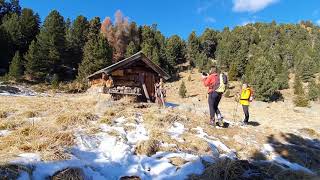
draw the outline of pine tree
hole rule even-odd
[[[24,57],[25,61],[26,59],[25,72],[26,76],[27,74],[28,79],[37,80],[43,80],[46,74],[47,70],[47,65],[45,59],[43,59],[39,51],[39,46],[36,41],[32,41],[29,47],[29,49],[27,53]]]
[[[288,79],[289,74],[287,69],[283,69],[281,73],[279,74],[277,74],[276,80],[275,80],[277,84],[278,88],[276,89],[281,90],[289,88],[288,80],[289,78]]]
[[[251,84],[253,85],[255,93],[257,100],[267,101],[271,101],[272,100],[272,96],[276,93],[277,88],[275,82],[275,72],[273,71],[271,61],[262,56],[263,57],[258,58],[257,61],[256,66],[252,74],[251,80],[252,80]]]
[[[319,97],[320,96],[318,87],[315,81],[313,80],[311,80],[308,84],[308,99],[311,101],[317,101]]]
[[[298,107],[307,107],[309,104],[309,100],[306,96],[303,86],[302,82],[299,76],[296,75],[295,77],[294,88],[294,93],[296,96],[294,98],[294,104]]]
[[[60,15],[58,11],[54,10],[47,16],[42,27],[38,36],[37,37],[37,42],[39,49],[39,53],[40,57],[42,60],[40,61],[46,61],[47,66],[46,69],[46,73],[48,74],[52,74],[59,73],[61,66],[64,62],[65,38],[65,25],[64,18]]]
[[[59,78],[58,74],[54,74],[52,78],[51,83],[52,87],[56,89],[57,88],[59,87]]]
[[[19,51],[17,51],[14,56],[9,67],[9,71],[8,76],[13,79],[16,80],[21,79],[21,78],[23,74],[23,68],[22,61]]]
[[[83,53],[83,49],[87,39],[89,27],[89,23],[86,17],[82,16],[78,16],[70,26],[70,27],[66,29],[66,46],[67,60],[67,64],[71,66],[72,67],[77,68],[79,63],[81,63]]]
[[[218,40],[217,35],[218,37],[218,32],[215,31],[211,29],[207,28],[200,37],[201,48],[204,53],[205,53],[208,58],[215,58],[215,52],[218,44]]]
[[[303,85],[301,80],[299,76],[297,75],[295,75],[294,88],[294,94],[297,95],[303,95],[304,93]]]
[[[138,48],[137,50],[136,46],[132,40],[127,47],[126,51],[126,55],[124,56],[129,57],[138,52]]]
[[[186,96],[187,90],[184,82],[183,80],[179,88],[179,95],[181,98],[185,98]]]
[[[184,51],[185,47],[183,40],[179,37],[180,36],[174,35],[172,36],[166,40],[165,48],[166,58],[168,65],[168,69],[170,74],[174,74],[176,72],[175,67],[176,65],[184,62],[185,60],[185,53],[184,55],[185,49]]]
[[[39,15],[32,10],[33,9],[23,8],[21,14],[20,18],[20,22],[22,29],[23,41],[21,46],[20,48],[20,52],[23,54],[27,51],[29,46],[38,34],[39,33],[40,19]]]
[[[88,40],[85,45],[84,50],[83,59],[79,67],[78,72],[78,80],[83,81],[86,77],[87,76],[109,65],[111,65],[112,61],[112,49],[109,45],[107,40],[103,37],[101,33],[97,33],[97,29],[99,26],[100,22],[99,18],[94,18],[94,19],[90,21],[90,26],[88,36]]]
[[[298,74],[301,78],[303,82],[307,82],[311,81],[312,78],[314,78],[315,68],[315,63],[311,58],[310,56],[306,55],[302,61],[299,64],[297,68],[297,72]]]
[[[200,42],[194,30],[189,36],[188,38],[187,47],[187,58],[190,63],[192,66],[196,66],[197,63],[195,62],[196,60],[196,58],[200,51]]]
[[[237,72],[236,69],[236,65],[234,64],[232,64],[230,68],[228,73],[228,77],[230,81],[234,81],[237,80],[236,76]]]

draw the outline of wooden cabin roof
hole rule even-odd
[[[96,72],[92,74],[87,77],[88,79],[98,74],[104,73],[108,74],[126,65],[131,64],[137,61],[139,61],[141,60],[153,70],[166,80],[170,79],[170,75],[169,75],[161,68],[153,62],[148,58],[141,52],[141,51],[127,58],[113,64]]]

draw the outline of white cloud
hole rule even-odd
[[[233,11],[238,12],[256,12],[261,10],[265,8],[270,5],[275,3],[279,1],[277,0],[233,0]]]
[[[318,21],[317,19],[315,23],[319,26],[320,26],[320,19],[318,19]]]
[[[239,25],[244,26],[248,24],[255,23],[255,21],[244,21]]]
[[[206,17],[205,17],[204,21],[208,23],[215,23],[216,21],[216,19],[212,17],[208,16]]]

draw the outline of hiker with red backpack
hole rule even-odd
[[[243,109],[243,110],[245,117],[242,123],[242,125],[247,125],[249,121],[249,105],[251,101],[252,103],[253,99],[253,91],[251,87],[246,83],[245,82],[242,86],[242,88],[240,96],[240,104],[242,105]]]
[[[211,68],[209,76],[204,73],[202,73],[202,80],[204,84],[205,87],[208,87],[208,102],[210,115],[210,119],[209,123],[214,126],[216,125],[215,118],[215,114],[221,113],[219,112],[218,106],[222,96],[222,93],[216,91],[219,89],[220,85],[220,78],[217,69],[218,68],[214,66],[212,67]],[[219,124],[219,125],[224,124],[221,122],[221,118],[218,118]]]

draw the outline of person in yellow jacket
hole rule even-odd
[[[251,99],[250,101],[251,93],[251,88],[247,85],[249,84],[244,83],[242,86],[242,88],[240,96],[240,104],[242,105],[244,114],[245,116],[243,123],[245,125],[247,125],[249,120],[249,106]]]

